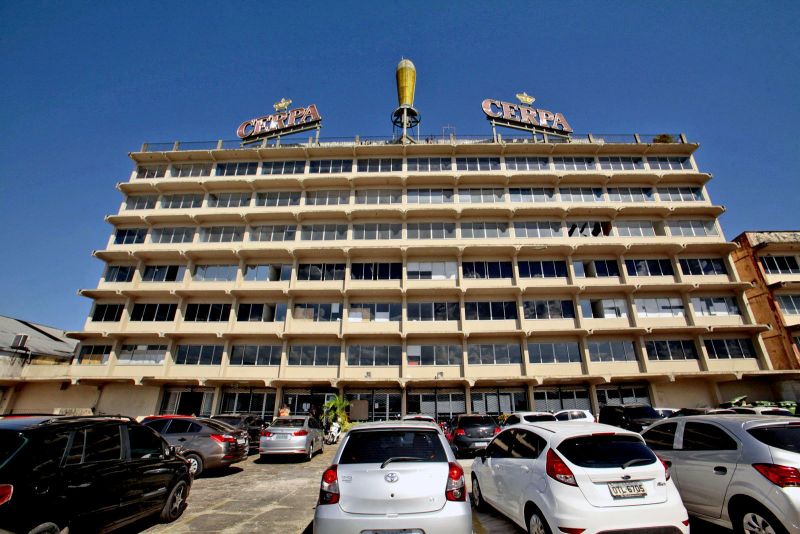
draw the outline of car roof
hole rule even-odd
[[[684,422],[715,422],[729,429],[737,429],[741,428],[746,429],[762,426],[768,426],[782,424],[791,424],[800,426],[800,419],[793,417],[753,414],[712,414],[708,415],[687,416],[680,418]],[[678,421],[676,420],[668,419],[671,421]]]
[[[16,431],[31,430],[43,428],[52,428],[53,426],[76,425],[91,423],[116,422],[133,422],[132,418],[124,416],[60,416],[56,415],[48,416],[15,416],[11,415],[0,418],[0,430],[12,430]]]
[[[561,422],[538,422],[534,423],[524,422],[508,428],[526,428],[546,431],[550,435],[549,439],[551,443],[557,444],[569,438],[579,436],[584,436],[596,434],[612,434],[640,436],[637,433],[613,426],[609,425],[596,423],[572,422],[566,425]]]
[[[408,420],[402,420],[400,421],[379,421],[363,423],[357,425],[349,430],[349,433],[367,430],[381,430],[404,429],[432,429],[439,430],[439,426],[431,421]]]
[[[518,411],[511,414],[512,415],[522,416],[535,415],[547,415],[554,416],[554,414],[550,412],[540,411]]]

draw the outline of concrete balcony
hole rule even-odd
[[[351,322],[349,321],[344,324],[343,331],[344,335],[399,335],[401,331],[400,321],[365,321]]]
[[[524,364],[499,364],[495,365],[473,364],[469,364],[465,376],[467,378],[481,378],[479,379],[506,377],[519,377],[524,376]]]
[[[310,320],[293,319],[289,324],[290,325],[287,333],[294,334],[337,335],[338,336],[341,330],[341,322],[339,321],[321,322]]]
[[[689,372],[698,372],[702,371],[699,360],[677,360],[673,361],[659,360],[648,360],[647,367],[649,373],[673,373],[678,372],[682,373]]]
[[[580,363],[554,363],[550,364],[531,364],[529,368],[529,376],[543,377],[545,381],[549,378],[562,377],[575,377],[583,375],[582,364]]]
[[[167,375],[170,378],[183,378],[194,379],[217,378],[222,376],[222,367],[218,365],[174,365],[169,368]]]
[[[740,315],[729,315],[725,316],[696,316],[696,322],[697,326],[707,327],[724,326],[740,326],[745,324],[743,317]]]
[[[456,379],[462,377],[461,365],[436,366],[430,365],[408,365],[402,378],[417,379],[435,379],[441,373],[441,379]]]
[[[420,334],[435,335],[459,334],[461,332],[460,321],[406,321],[404,324],[404,332],[408,335]],[[480,321],[470,321],[473,322],[477,323]]]
[[[715,372],[726,372],[749,371],[755,371],[760,369],[760,367],[757,359],[753,358],[749,358],[745,359],[710,359],[708,365],[708,371]]]
[[[466,320],[464,326],[464,331],[470,334],[491,334],[504,333],[515,334],[519,332],[516,320]]]
[[[681,327],[687,326],[687,321],[685,316],[646,317],[641,317],[637,316],[636,320],[637,326],[647,328]]]
[[[324,379],[334,379],[338,377],[339,370],[339,366],[288,366],[283,369],[283,372],[281,378],[301,380]]]
[[[341,378],[348,379],[360,379],[369,378],[373,380],[377,379],[392,380],[400,378],[400,366],[345,366],[343,370]]]
[[[239,380],[243,381],[247,381],[255,379],[262,379],[266,380],[278,378],[279,374],[279,366],[271,366],[231,365],[224,370],[223,375],[228,380],[232,382]]]

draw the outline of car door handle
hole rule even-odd
[[[727,474],[727,468],[723,466],[715,466],[714,469],[714,473],[718,475],[723,475]]]
[[[527,466],[520,466],[520,470],[527,473],[528,472],[530,471],[529,467]]]
[[[86,488],[90,486],[92,484],[89,482],[87,482],[82,484],[76,485],[68,485],[67,488],[70,489],[77,489]]]

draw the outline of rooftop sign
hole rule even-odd
[[[270,115],[259,117],[244,122],[237,128],[237,136],[242,139],[244,144],[251,143],[259,140],[273,138],[281,136],[319,128],[321,124],[321,118],[315,104],[311,104],[307,107],[301,107],[288,110],[291,100],[283,99],[274,105],[276,112]]]
[[[524,92],[516,95],[521,103],[517,104],[491,99],[487,99],[482,102],[482,108],[488,119],[495,125],[530,131],[540,131],[564,135],[572,133],[572,129],[562,113],[556,113],[543,109],[535,109],[531,105],[536,99]]]

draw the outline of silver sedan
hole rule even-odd
[[[259,453],[262,459],[267,455],[284,454],[301,454],[305,456],[306,460],[310,460],[315,453],[323,451],[324,447],[322,430],[318,421],[311,416],[285,416],[276,418],[268,428],[262,431],[259,442]]]

